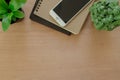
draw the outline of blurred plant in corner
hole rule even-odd
[[[99,30],[104,30],[111,31],[117,27],[120,26],[120,10],[119,1],[117,0],[100,0],[96,2],[90,7],[90,10],[91,18],[94,24],[96,29]]]
[[[19,19],[24,18],[24,14],[22,10],[20,10],[22,6],[26,3],[26,0],[0,0],[0,20],[2,20],[2,27],[3,31],[4,31],[8,30],[9,26],[10,26],[11,22],[16,22],[18,18]]]

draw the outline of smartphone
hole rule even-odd
[[[57,5],[56,4],[54,8],[50,10],[49,15],[50,13],[50,17],[51,15],[53,19],[62,27],[66,26],[78,13],[82,11],[82,9],[83,9],[93,0],[60,0],[58,4]]]

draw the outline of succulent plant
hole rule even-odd
[[[99,30],[104,30],[111,31],[117,27],[120,26],[120,10],[119,1],[117,0],[100,0],[96,2],[90,7],[91,18],[94,24],[96,29]]]

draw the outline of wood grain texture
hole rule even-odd
[[[98,31],[94,28],[92,23],[90,19],[90,17],[88,17],[86,22],[84,25],[82,30],[79,35],[76,35],[68,36],[45,26],[32,21],[29,18],[29,16],[35,1],[33,0],[28,0],[27,4],[24,6],[24,10],[26,15],[25,19],[21,22],[17,23],[11,25],[10,29],[6,32],[3,32],[0,28],[0,80],[120,80],[120,28],[118,28],[111,32],[102,31]]]

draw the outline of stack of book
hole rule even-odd
[[[32,19],[34,21],[38,22],[54,29],[64,33],[68,35],[75,34],[79,34],[79,31],[80,33],[82,27],[83,27],[84,22],[85,22],[87,17],[89,13],[89,9],[90,7],[94,2],[94,0],[91,0],[93,1],[79,13],[69,24],[64,27],[60,27],[58,23],[57,24],[55,20],[53,20],[53,18],[49,15],[49,11],[60,1],[58,0],[49,0],[51,1],[47,0],[36,0],[36,2],[32,11],[31,16],[30,14],[30,19]]]

